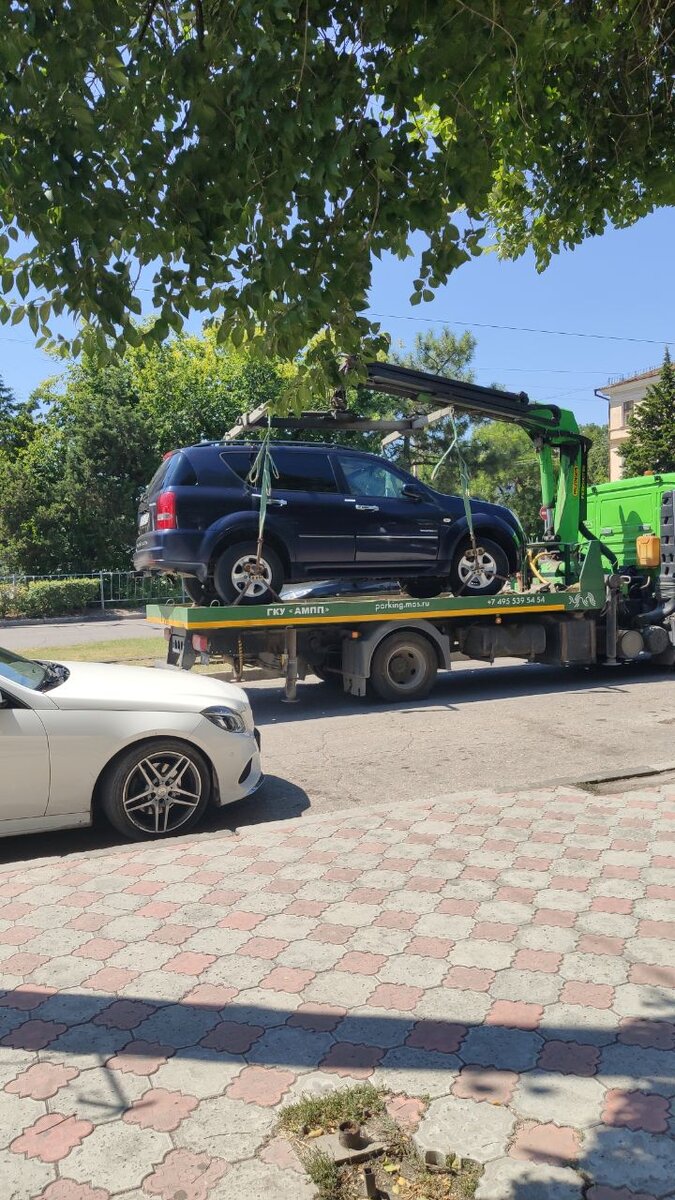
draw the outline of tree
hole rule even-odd
[[[541,493],[539,463],[531,440],[525,431],[517,426],[495,421],[487,421],[474,430],[466,454],[470,472],[473,496],[504,505],[515,512],[528,536],[537,537],[541,530],[541,519],[539,515],[541,504]]]
[[[657,382],[648,388],[643,399],[633,410],[628,419],[628,434],[619,451],[623,461],[625,477],[641,475],[648,471],[659,472],[675,471],[675,369],[667,349]]]
[[[215,315],[223,339],[252,339],[264,356],[292,361],[318,330],[328,331],[304,360],[306,383],[294,392],[301,405],[313,376],[335,370],[336,352],[371,354],[386,343],[365,313],[374,255],[410,256],[413,233],[423,241],[410,301],[428,300],[458,266],[480,252],[490,222],[501,253],[513,257],[532,247],[540,268],[557,249],[601,232],[608,221],[622,226],[675,198],[671,84],[675,63],[671,0],[572,0],[555,4],[529,0],[393,4],[388,0],[241,0],[235,5],[212,0],[70,0],[16,0],[4,6],[0,67],[0,224],[0,280],[6,296],[17,290],[22,304],[2,308],[2,320],[27,318],[36,334],[48,337],[51,318],[74,312],[85,322],[85,348],[104,336],[118,345],[164,339],[194,310]],[[158,321],[143,334],[133,322],[147,286]]]
[[[30,443],[3,467],[0,501],[0,528],[6,561],[11,570],[38,574],[62,571],[85,572],[101,568],[129,568],[131,551],[136,534],[136,511],[139,494],[157,466],[154,439],[146,413],[142,408],[127,365],[100,368],[86,360],[71,370],[61,391],[56,380],[48,381],[34,395],[44,414],[36,426]]]
[[[466,413],[459,413],[453,418],[445,417],[409,438],[394,443],[394,454],[407,469],[413,469],[423,479],[430,483],[435,467],[440,467],[433,481],[437,489],[450,493],[456,491],[459,486],[459,466],[457,456],[451,454],[441,462],[455,435],[461,449],[473,424],[471,418]],[[476,350],[476,339],[468,330],[457,336],[445,325],[438,332],[430,331],[417,334],[411,350],[390,355],[393,361],[407,367],[451,378],[472,382],[474,377],[471,365]],[[404,411],[409,416],[414,407],[410,403]]]
[[[33,430],[33,403],[23,404],[18,402],[13,392],[0,377],[0,456],[14,457],[19,450],[29,441]]]
[[[599,484],[609,481],[609,433],[607,425],[599,425],[595,423],[587,423],[580,426],[581,433],[592,441],[588,456],[588,484]]]
[[[246,352],[218,342],[216,330],[211,326],[205,328],[200,335],[177,335],[160,346],[146,344],[128,351],[125,357],[135,389],[150,420],[157,456],[178,446],[189,445],[199,441],[221,439],[242,413],[265,403],[273,403],[278,399],[284,379],[292,376],[291,369],[284,372],[274,364],[257,362]]]
[[[29,574],[114,568],[129,569],[136,532],[136,516],[139,497],[166,451],[202,440],[221,438],[241,413],[277,396],[285,376],[271,364],[260,364],[242,351],[217,342],[214,329],[206,329],[202,337],[181,335],[160,346],[143,346],[128,351],[119,362],[103,365],[85,355],[81,363],[71,363],[63,379],[50,379],[38,388],[30,400],[30,437],[10,454],[0,445],[0,540],[4,569]]]

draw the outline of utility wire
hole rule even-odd
[[[564,330],[556,330],[466,321],[462,320],[451,320],[444,318],[429,318],[398,314],[384,314],[371,311],[370,315],[378,319],[402,320],[432,324],[442,324],[518,332],[523,332],[559,336],[644,344],[658,345],[662,347],[675,345],[672,341],[650,338],[641,338]]]

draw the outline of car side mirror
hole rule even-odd
[[[412,484],[404,484],[402,491],[403,496],[411,500],[419,502],[423,497],[421,490],[416,486]]]

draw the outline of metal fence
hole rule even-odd
[[[100,570],[95,572],[61,573],[38,575],[0,575],[0,586],[16,586],[45,581],[64,582],[71,580],[90,579],[99,583],[97,599],[88,606],[97,608],[140,607],[148,603],[173,601],[179,603],[187,599],[182,580],[163,575],[153,576],[142,575],[132,571]]]

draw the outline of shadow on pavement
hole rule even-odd
[[[451,711],[476,702],[569,693],[625,692],[649,679],[673,682],[673,672],[640,663],[616,668],[564,668],[522,664],[523,665],[475,669],[460,667],[450,672],[441,672],[431,694],[424,700],[387,703],[372,697],[355,697],[346,695],[335,686],[310,679],[298,685],[298,703],[281,704],[282,689],[277,682],[251,687],[247,692],[258,726],[293,723],[325,717],[349,715],[360,711],[401,712],[443,708]]]
[[[280,776],[267,775],[260,790],[250,797],[219,808],[210,808],[201,823],[193,832],[184,835],[183,840],[192,844],[194,838],[207,834],[228,831],[263,822],[284,820],[297,817],[311,805],[305,790]],[[112,829],[102,817],[97,816],[92,827],[13,837],[0,840],[0,865],[53,857],[66,857],[102,849],[123,848],[128,850],[130,843]]]
[[[422,1094],[428,1089],[436,1098],[449,1094],[477,1102],[486,1101],[485,1121],[499,1108],[501,1125],[512,1123],[514,1108],[518,1120],[560,1126],[560,1138],[537,1150],[536,1139],[527,1152],[531,1163],[539,1161],[584,1171],[587,1179],[619,1188],[629,1179],[630,1192],[664,1197],[672,1186],[675,1141],[669,1126],[668,1101],[675,1093],[675,998],[667,1006],[660,991],[658,1019],[643,1018],[611,1028],[600,1022],[573,1027],[552,1022],[533,1029],[417,1017],[378,1010],[350,1014],[343,1009],[322,1004],[279,1008],[223,1002],[228,980],[224,974],[221,984],[197,985],[191,997],[179,1002],[81,992],[49,995],[29,985],[0,997],[0,1067],[5,1049],[41,1052],[41,1061],[68,1062],[68,1056],[88,1056],[103,1075],[89,1071],[68,1085],[78,1104],[96,1104],[118,1117],[131,1105],[124,1088],[126,1075],[149,1076],[148,1088],[164,1087],[162,1069],[177,1060],[223,1067],[221,1093],[232,1087],[240,1068],[267,1067],[280,1072],[270,1078],[279,1098],[287,1092],[298,1071],[322,1070],[324,1086],[333,1077],[337,1086],[360,1076],[396,1091]],[[522,1178],[507,1194],[515,1200],[542,1200],[541,1186]],[[630,1110],[636,1091],[649,1099],[651,1120],[637,1129]],[[454,1134],[452,1108],[435,1120],[443,1099],[437,1099],[432,1128],[450,1140]],[[597,1073],[606,1087],[620,1089],[612,1097],[610,1124],[600,1124],[608,1099],[592,1079]],[[575,1125],[586,1127],[582,1143],[574,1131]],[[110,1098],[100,1097],[102,1078]],[[472,1067],[457,1083],[460,1070]]]

